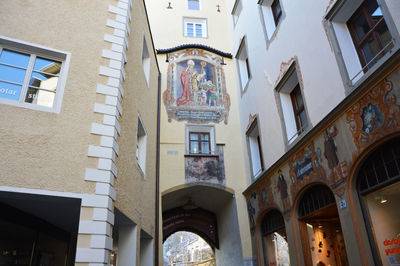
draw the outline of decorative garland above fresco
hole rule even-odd
[[[163,94],[163,100],[168,116],[169,123],[174,119],[178,121],[186,121],[194,123],[219,123],[223,120],[226,125],[228,122],[230,103],[230,98],[226,90],[225,77],[221,57],[207,52],[200,49],[186,49],[168,55],[169,62],[167,78],[167,89]]]

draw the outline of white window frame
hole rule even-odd
[[[208,37],[207,20],[206,18],[194,18],[184,17],[183,20],[183,29],[184,37],[195,38],[206,38]],[[193,36],[188,36],[187,28],[187,24],[193,24]],[[198,24],[202,25],[202,32],[201,36],[197,36],[196,28],[196,24]]]
[[[199,0],[187,0],[187,9],[190,10],[198,11],[201,10],[201,1]],[[197,1],[198,3],[199,8],[197,9],[193,9],[189,8],[189,2],[191,1]]]
[[[279,94],[280,113],[281,113],[286,144],[289,145],[293,144],[299,137],[303,136],[308,129],[311,128],[310,121],[307,110],[306,101],[303,92],[302,85],[298,76],[297,68],[294,61],[284,76],[278,84],[275,91]],[[296,88],[297,85],[299,85],[304,107],[305,115],[306,113],[307,123],[306,127],[299,130],[297,130],[296,119],[294,112],[292,99],[291,96],[292,91]]]
[[[284,18],[285,14],[285,13],[282,6],[282,1],[278,0],[280,5],[282,14],[281,15],[280,19],[277,25],[275,25],[274,14],[273,16],[272,5],[274,1],[275,0],[260,0],[258,1],[259,9],[260,13],[264,31],[265,31],[265,35],[268,42],[269,41],[273,38],[278,27],[281,23]]]
[[[234,27],[236,25],[238,21],[243,8],[242,0],[236,0],[236,1],[232,10],[231,14],[232,14],[233,23]]]
[[[147,85],[149,86],[150,70],[150,62],[151,64],[150,54],[146,39],[144,33],[143,34],[143,38],[142,57],[142,67]]]
[[[28,64],[27,75],[32,72],[34,59],[40,57],[51,60],[55,60],[61,62],[61,67],[57,84],[53,105],[52,107],[47,107],[25,102],[25,97],[28,87],[29,79],[25,78],[23,86],[21,90],[21,96],[19,101],[10,100],[8,99],[0,98],[0,104],[4,104],[42,111],[60,114],[62,102],[68,71],[70,61],[71,53],[30,43],[0,35],[0,54],[3,48],[4,49],[26,54],[30,55],[30,66]]]
[[[241,88],[241,92],[244,93],[246,90],[251,79],[251,72],[248,54],[248,51],[245,37],[243,37],[240,44],[237,52],[235,58],[236,58],[238,74],[239,82]]]
[[[381,9],[384,19],[392,38],[392,43],[393,47],[380,59],[364,73],[360,60],[349,30],[347,26],[348,21],[365,0],[338,0],[330,10],[325,17],[324,23],[327,25],[328,33],[333,46],[343,80],[349,93],[382,65],[400,48],[399,43],[399,37],[388,11],[383,1],[376,0]]]
[[[189,144],[190,140],[189,139],[189,133],[191,132],[204,133],[209,133],[210,139],[210,153],[208,154],[195,153],[194,155],[215,155],[216,153],[215,129],[215,127],[214,126],[200,125],[191,124],[187,124],[185,127],[185,150],[187,155],[193,155],[193,153],[190,153]]]
[[[137,132],[136,145],[136,163],[143,175],[145,175],[146,169],[147,139],[147,133],[143,123],[142,120],[138,114]]]
[[[256,118],[252,123],[249,129],[247,130],[246,135],[248,151],[248,154],[250,163],[251,177],[252,181],[256,180],[264,170],[263,153],[260,141],[261,141],[260,130],[258,123],[258,118]],[[261,151],[260,149],[261,146]]]

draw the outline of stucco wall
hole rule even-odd
[[[97,164],[96,160],[87,157],[88,144],[97,144],[101,140],[96,136],[90,136],[90,127],[92,122],[100,121],[101,117],[93,112],[93,107],[96,100],[105,101],[103,97],[96,94],[96,85],[103,78],[98,75],[102,49],[105,45],[103,39],[108,6],[111,1],[90,1],[86,2],[72,1],[18,1],[11,1],[5,0],[0,3],[0,34],[7,37],[72,53],[60,114],[38,111],[1,104],[0,109],[0,117],[1,131],[0,145],[6,152],[2,152],[0,156],[0,167],[2,171],[0,183],[5,186],[12,186],[87,193],[94,193],[94,183],[84,181],[85,167]]]
[[[152,45],[152,41],[146,19],[144,6],[142,0],[137,0],[133,2],[132,12],[131,31],[129,38],[130,45],[127,51],[127,56],[128,60],[125,66],[126,78],[122,85],[125,92],[122,103],[123,110],[123,114],[120,121],[121,129],[121,135],[119,138],[120,153],[116,160],[116,164],[118,168],[118,176],[115,182],[115,187],[117,191],[116,207],[141,227],[145,231],[154,237],[155,221],[155,189],[156,167],[156,151],[157,143],[156,139],[157,129],[158,70],[155,56]],[[146,155],[146,168],[143,173],[136,161],[136,147],[137,135],[138,117],[139,115],[146,131],[147,140]],[[150,55],[150,69],[149,84],[147,84],[142,65],[142,61],[143,37],[145,37]]]

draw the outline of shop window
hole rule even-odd
[[[388,57],[387,55],[393,53],[395,42],[388,26],[387,17],[377,0],[353,1],[344,1],[342,0],[337,2],[328,14],[326,18],[330,27],[329,34],[336,42],[340,51],[337,56],[340,56],[339,62],[344,65],[349,78],[352,84],[356,83],[363,75],[371,70],[379,62]]]
[[[198,18],[184,18],[184,35],[185,37],[189,37],[206,38],[207,36],[207,21],[206,19]]]
[[[280,105],[284,123],[285,131],[286,131],[287,143],[289,144],[293,143],[295,139],[301,135],[308,127],[308,120],[306,111],[305,107],[305,103],[301,88],[299,82],[295,65],[293,63],[286,74],[279,83],[276,89],[279,95]]]
[[[276,210],[272,210],[265,215],[261,223],[261,227],[265,265],[277,265],[288,266],[290,265],[289,250],[286,233],[284,220],[282,214]]]
[[[243,38],[240,45],[236,56],[238,67],[239,78],[242,91],[245,91],[247,87],[249,81],[251,77],[251,75],[248,55],[246,42],[245,38]]]
[[[187,1],[188,5],[188,9],[191,10],[200,10],[200,1],[198,0],[189,0]]]
[[[147,135],[140,117],[138,117],[138,126],[137,133],[136,152],[136,160],[137,164],[144,175],[146,168],[146,151]]]
[[[0,36],[0,103],[26,107],[27,108],[58,113],[60,111],[70,55],[67,53],[40,47],[13,40]]]
[[[241,0],[236,0],[236,2],[233,9],[232,13],[234,25],[236,25],[239,18],[240,14],[242,10],[242,5]]]
[[[186,125],[186,146],[187,154],[215,154],[215,134],[214,128],[215,127],[211,126]]]
[[[366,226],[376,265],[400,265],[399,247],[400,243],[400,214],[397,207],[400,206],[400,198],[399,194],[400,188],[400,137],[388,142],[377,149],[367,158],[361,167],[358,175],[357,186]]]
[[[280,0],[260,0],[259,3],[264,24],[264,28],[266,32],[269,41],[271,39],[277,27],[281,21],[283,17],[283,12]]]
[[[147,84],[149,84],[150,70],[150,55],[147,43],[145,38],[143,35],[143,41],[142,58],[142,66]]]
[[[315,185],[307,190],[300,199],[298,207],[298,211],[300,231],[302,240],[304,257],[306,265],[349,265],[342,231],[339,217],[334,195],[328,187],[324,185]]]
[[[262,152],[261,145],[259,130],[257,120],[255,120],[252,124],[249,129],[246,133],[249,152],[250,161],[251,165],[252,177],[253,180],[257,178],[261,173],[264,169]]]

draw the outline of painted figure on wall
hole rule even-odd
[[[230,98],[226,90],[225,77],[220,57],[207,53],[203,50],[192,49],[188,49],[177,53],[169,55],[169,63],[167,81],[167,89],[163,94],[163,99],[168,115],[169,122],[173,119],[180,121],[187,121],[197,123],[219,122],[223,120],[227,125],[230,105]]]
[[[284,215],[290,211],[290,201],[288,195],[288,186],[286,181],[283,175],[281,170],[278,170],[278,177],[276,189],[280,192],[280,196],[283,206],[283,213]]]
[[[328,166],[331,170],[338,165],[339,161],[337,154],[337,146],[334,139],[338,133],[338,131],[336,127],[330,127],[332,128],[326,130],[325,132],[324,151],[324,155],[328,162]]]

